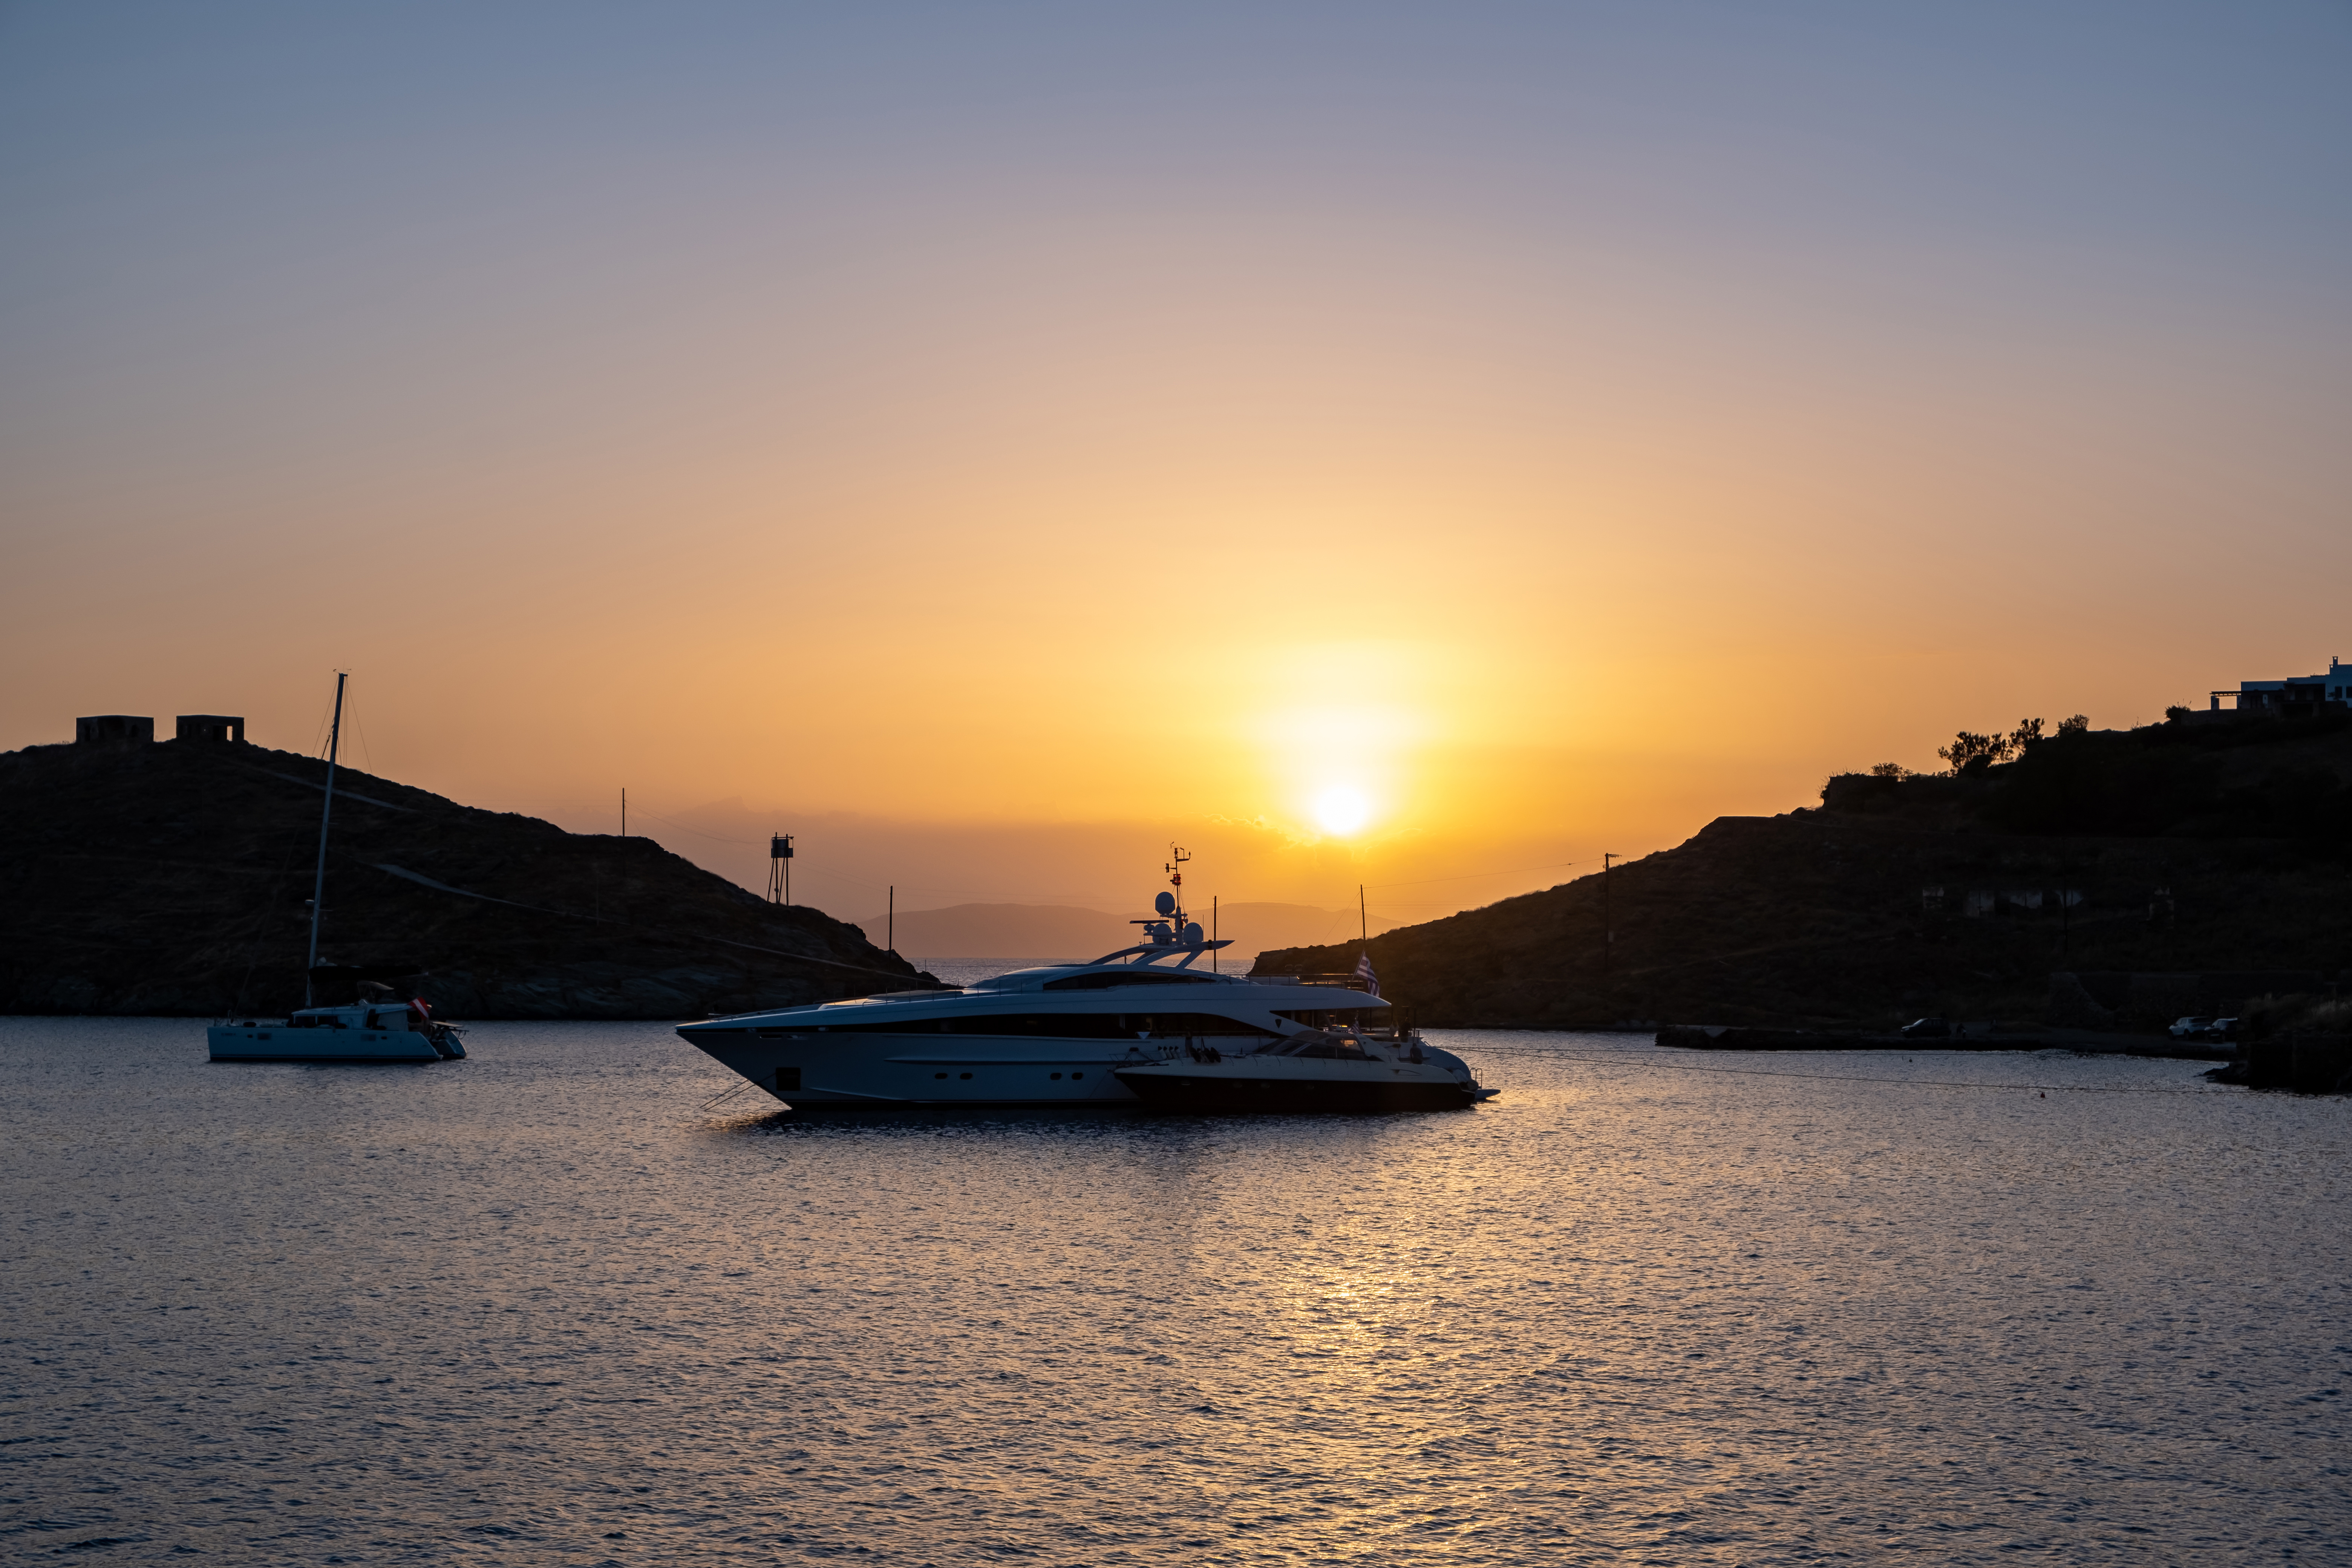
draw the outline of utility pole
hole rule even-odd
[[[1368,917],[1366,913],[1364,886],[1360,884],[1359,893],[1360,906],[1360,947],[1368,951]]]
[[[1212,942],[1214,943],[1218,937],[1218,913],[1219,902],[1218,896],[1213,894]],[[1213,973],[1218,972],[1219,950],[1213,945],[1212,950]]]
[[[895,956],[895,885],[889,885],[887,898],[887,911],[886,917],[886,949]]]
[[[626,793],[625,785],[621,790],[620,819],[621,825],[619,837],[627,837],[626,820]]]
[[[1603,894],[1603,922],[1604,931],[1603,952],[1604,978],[1612,973],[1612,948],[1613,944],[1613,925],[1612,913],[1610,868],[1613,858],[1622,858],[1612,853],[1604,853]]]

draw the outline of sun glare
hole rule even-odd
[[[1371,815],[1370,803],[1360,791],[1346,785],[1334,785],[1318,794],[1314,803],[1314,815],[1319,826],[1328,833],[1342,837],[1355,833],[1368,823]]]

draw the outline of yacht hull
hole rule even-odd
[[[206,1033],[212,1061],[369,1064],[423,1064],[444,1059],[424,1035],[405,1030],[290,1028],[282,1024],[212,1026]]]
[[[1139,1059],[1129,1042],[996,1037],[977,1048],[962,1049],[938,1035],[800,1036],[769,1042],[750,1030],[688,1029],[678,1031],[693,1044],[732,1070],[795,1109],[988,1108],[1078,1106],[1134,1108],[1139,1101],[1112,1071]]]

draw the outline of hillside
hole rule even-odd
[[[1386,993],[1428,1024],[1569,1027],[1640,1021],[1882,1028],[1924,1014],[2030,1022],[2049,1009],[2053,973],[2338,972],[2352,953],[2352,721],[2339,714],[2313,720],[2169,723],[2130,731],[2063,734],[2037,743],[2017,761],[1945,776],[1831,778],[1821,805],[1771,817],[1719,818],[1682,846],[1621,867],[1608,878],[1614,938],[1604,955],[1600,875],[1376,938],[1369,944]],[[1353,966],[1356,943],[1264,952],[1255,973],[1339,972]],[[2146,1005],[2116,1005],[2118,1026],[2152,1027],[2169,994],[2142,986]],[[2136,994],[2092,983],[2111,1002]]]
[[[782,910],[645,839],[571,834],[536,818],[472,808],[346,767],[338,771],[320,961],[429,970],[420,991],[448,1017],[685,1017],[923,985],[929,978],[866,942],[858,930],[803,906]],[[319,760],[250,745],[173,741],[149,744],[37,746],[0,755],[0,794],[8,816],[0,871],[0,1012],[214,1015],[280,1012],[299,1002],[324,766]]]

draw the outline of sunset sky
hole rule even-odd
[[[979,900],[1129,906],[1149,897],[1170,839],[1194,848],[1201,893],[1350,906],[1420,920],[1680,841],[1714,816],[1810,805],[1826,773],[1890,760],[1926,768],[1951,732],[2075,713],[2119,727],[2243,679],[2309,673],[2352,651],[2352,7],[2332,3],[2047,5],[119,5],[0,7],[0,748],[66,741],[79,713],[241,712],[262,744],[315,750],[336,668],[352,671],[354,763],[462,800],[611,832],[626,786],[633,829],[756,884],[766,831],[798,832],[794,894],[845,917]]]

